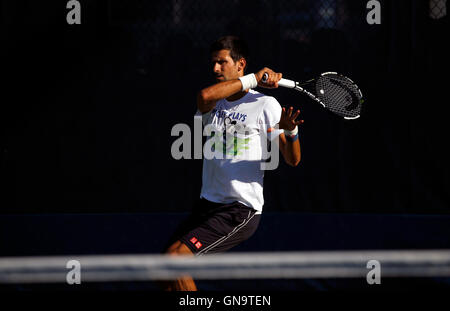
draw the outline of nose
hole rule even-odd
[[[217,63],[214,63],[213,69],[214,73],[220,73],[220,64],[216,62]]]

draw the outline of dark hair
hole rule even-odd
[[[213,43],[210,48],[210,53],[216,52],[225,49],[230,51],[230,56],[235,62],[244,57],[248,63],[248,47],[245,41],[236,36],[230,36],[225,36],[220,38]]]

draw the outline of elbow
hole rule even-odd
[[[208,99],[208,91],[207,93],[206,89],[201,90],[198,94],[198,99],[199,101],[206,102]]]
[[[296,167],[300,164],[301,158],[302,157],[297,157],[299,158],[291,159],[292,160],[288,161],[288,165],[290,165],[292,167]]]
[[[301,160],[295,160],[290,163],[288,164],[293,167],[297,167],[299,165],[300,161]]]
[[[295,167],[299,165],[301,160],[301,154],[299,150],[298,151],[294,151],[285,149],[281,149],[286,164],[287,164],[292,167]]]
[[[207,108],[206,105],[208,102],[208,95],[206,91],[205,90],[201,90],[197,95],[197,106],[198,110],[202,113],[207,112]]]

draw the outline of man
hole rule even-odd
[[[263,171],[260,166],[263,159],[264,140],[279,138],[279,148],[286,162],[295,167],[300,161],[300,145],[297,133],[298,125],[304,121],[295,121],[301,111],[282,108],[275,98],[266,96],[252,89],[258,86],[266,88],[277,88],[282,75],[268,68],[264,68],[254,74],[244,75],[248,58],[246,44],[240,39],[233,36],[226,36],[212,43],[211,51],[213,70],[217,83],[200,91],[197,100],[197,108],[205,126],[211,126],[218,130],[211,134],[212,148],[216,155],[224,155],[204,159],[201,198],[190,217],[179,229],[166,252],[171,255],[201,255],[226,251],[249,238],[255,231],[259,222],[263,204]],[[176,290],[197,290],[194,282],[189,276],[172,282],[169,289]],[[262,82],[264,73],[268,76],[267,81]]]

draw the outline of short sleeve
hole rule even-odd
[[[193,116],[196,118],[201,118],[203,126],[205,126],[207,124],[212,112],[214,109],[210,111],[202,114],[199,110],[197,110],[195,115]]]
[[[259,122],[266,130],[267,136],[270,141],[278,137],[284,131],[282,130],[276,129],[277,125],[280,121],[282,110],[281,106],[276,99],[272,97],[268,97],[268,98],[263,108],[260,118]]]

